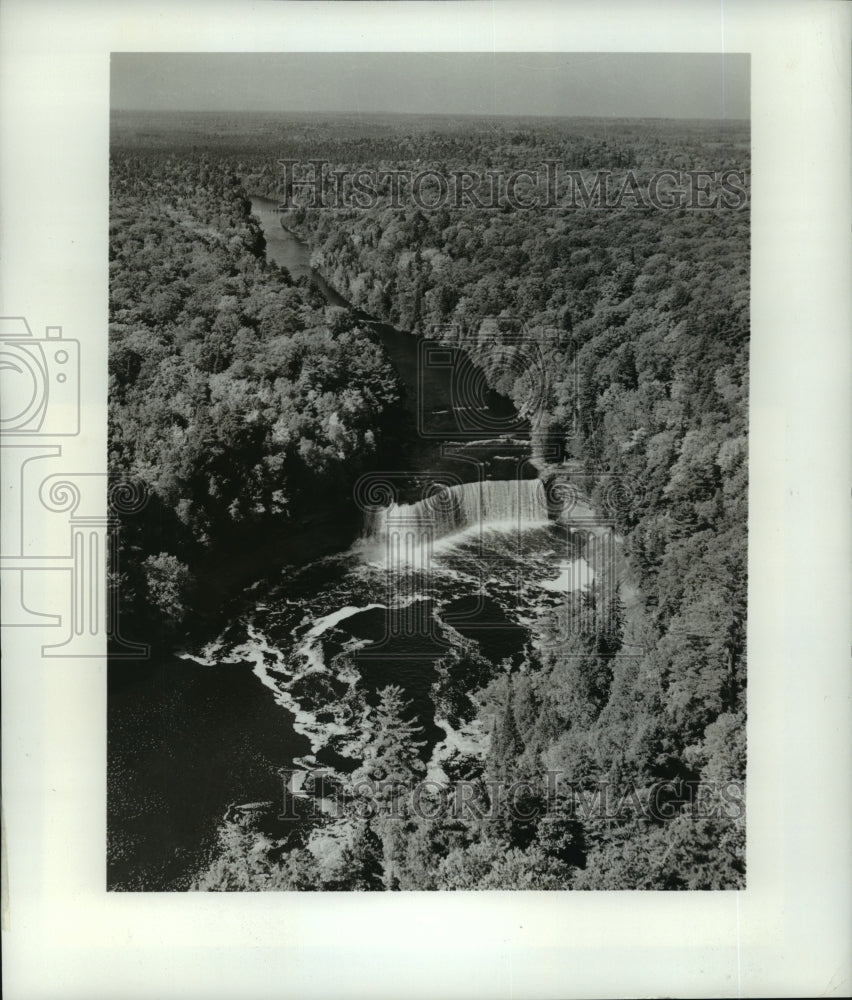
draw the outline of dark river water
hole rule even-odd
[[[218,826],[229,804],[260,800],[283,803],[279,768],[320,764],[348,772],[360,763],[355,716],[389,682],[403,687],[423,731],[429,773],[440,780],[444,761],[454,752],[482,752],[488,734],[474,724],[452,726],[437,717],[430,693],[436,659],[469,639],[496,668],[504,659],[517,663],[531,640],[530,623],[591,576],[572,531],[556,519],[528,457],[522,424],[508,400],[491,393],[466,356],[369,320],[373,333],[383,344],[405,387],[411,442],[404,467],[377,474],[363,485],[363,534],[349,548],[306,565],[283,565],[279,576],[255,584],[247,609],[203,649],[189,649],[154,664],[110,665],[108,712],[108,887],[119,891],[185,889],[216,852]],[[280,225],[274,202],[255,197],[252,208],[263,224],[269,258],[315,284],[332,306],[348,305],[311,267],[308,247]],[[469,431],[481,422],[481,437]]]
[[[286,268],[293,279],[306,278],[321,291],[326,300],[332,305],[344,307],[348,307],[348,303],[328,284],[320,274],[311,267],[309,248],[295,234],[281,226],[281,217],[278,211],[278,203],[270,199],[259,197],[252,197],[252,212],[261,222],[266,240],[266,254],[268,259]]]

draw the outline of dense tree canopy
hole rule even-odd
[[[142,514],[125,520],[122,539],[129,557],[120,562],[128,577],[119,589],[128,614],[142,615],[146,607],[158,608],[173,625],[186,620],[203,596],[198,571],[207,556],[254,537],[263,551],[270,536],[286,538],[306,516],[341,509],[359,473],[377,463],[399,399],[396,378],[381,349],[347,311],[319,305],[311,288],[264,259],[264,239],[238,176],[202,160],[143,159],[114,155],[111,165],[110,278],[110,474],[145,485],[151,499]]]
[[[201,888],[717,888],[744,884],[744,833],[748,428],[748,210],[512,208],[427,210],[408,201],[395,207],[388,190],[370,208],[326,211],[295,206],[285,220],[309,241],[316,267],[352,304],[385,321],[464,346],[522,411],[530,399],[531,372],[487,363],[522,324],[549,375],[534,422],[533,444],[542,479],[574,482],[619,536],[621,587],[594,586],[582,606],[540,618],[523,664],[488,671],[475,648],[455,649],[437,665],[433,695],[437,713],[455,724],[492,719],[489,751],[464,780],[468,810],[459,815],[453,779],[443,793],[421,787],[418,737],[397,691],[387,691],[367,719],[361,777],[391,776],[401,789],[392,811],[380,794],[366,814],[345,794],[340,815],[317,817],[298,844],[230,822],[222,828],[222,857],[198,882]],[[297,526],[382,453],[398,391],[379,348],[348,311],[323,308],[306,287],[262,260],[263,240],[245,194],[282,195],[280,158],[327,158],[330,169],[513,170],[555,160],[566,170],[633,169],[641,179],[657,169],[748,169],[748,129],[739,123],[448,122],[418,120],[323,122],[256,117],[239,137],[193,117],[115,155],[111,175],[111,470],[146,483],[153,497],[144,517],[124,538],[144,573],[125,588],[179,619],[199,584],[196,568],[223,531],[268,522]]]

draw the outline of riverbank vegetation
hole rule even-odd
[[[379,346],[348,311],[326,306],[306,282],[294,283],[287,271],[265,261],[263,234],[237,175],[201,160],[116,155],[111,159],[109,416],[109,468],[112,482],[132,481],[148,498],[142,511],[122,518],[118,589],[124,635],[173,636],[216,610],[221,600],[281,562],[305,559],[305,525],[316,524],[315,537],[344,544],[356,529],[351,508],[352,484],[364,470],[388,464],[399,394],[396,377]]]
[[[365,722],[363,778],[394,777],[396,796],[375,793],[366,809],[347,778],[338,814],[308,817],[297,834],[233,820],[222,825],[222,856],[196,883],[204,889],[732,888],[744,885],[749,297],[749,212],[745,210],[645,209],[629,202],[616,209],[424,209],[408,202],[394,208],[388,194],[370,209],[321,211],[298,205],[284,220],[309,241],[317,267],[357,308],[417,333],[449,337],[483,360],[523,327],[551,373],[534,443],[546,477],[575,483],[618,533],[634,596],[628,605],[599,581],[582,606],[531,625],[534,641],[520,669],[504,668],[465,698],[443,678],[442,708],[491,722],[489,750],[462,768],[479,810],[458,816],[454,791],[423,791],[421,760],[401,692],[388,688]],[[278,158],[328,158],[330,169],[534,170],[546,159],[593,175],[597,169],[749,170],[745,123],[464,122],[418,121],[248,123],[252,144],[200,120],[180,158],[127,156],[113,167],[111,322],[112,469],[141,478],[151,487],[152,503],[131,559],[147,573],[131,583],[167,612],[222,529],[274,516],[299,526],[330,483],[344,484],[380,455],[397,392],[385,361],[350,315],[322,309],[306,289],[262,262],[261,237],[245,210],[245,193],[283,196]],[[531,391],[523,370],[494,380],[523,410]],[[606,789],[618,807],[576,808]]]

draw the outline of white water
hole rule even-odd
[[[387,606],[380,603],[370,603],[362,607],[354,606],[346,606],[317,619],[305,635],[303,643],[297,650],[297,655],[301,655],[306,660],[308,672],[325,672],[326,664],[322,654],[321,646],[316,641],[327,631],[333,628],[340,622],[359,613],[376,608],[383,608]]]
[[[570,560],[563,560],[559,566],[559,575],[556,579],[543,581],[540,585],[544,589],[555,592],[568,593],[591,588],[595,578],[594,570],[584,558],[577,558]]]
[[[524,529],[549,523],[547,500],[543,485],[538,479],[523,480],[491,480],[452,485],[412,504],[391,503],[388,507],[365,513],[363,537],[364,542],[391,542],[398,546],[400,558],[406,562],[405,553],[427,542],[431,543],[473,528]]]

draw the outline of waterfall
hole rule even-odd
[[[539,479],[491,480],[447,486],[412,504],[394,504],[380,509],[365,512],[363,540],[371,542],[386,540],[395,535],[404,535],[431,542],[475,527],[517,529],[546,524],[549,519],[548,502],[543,484]]]

